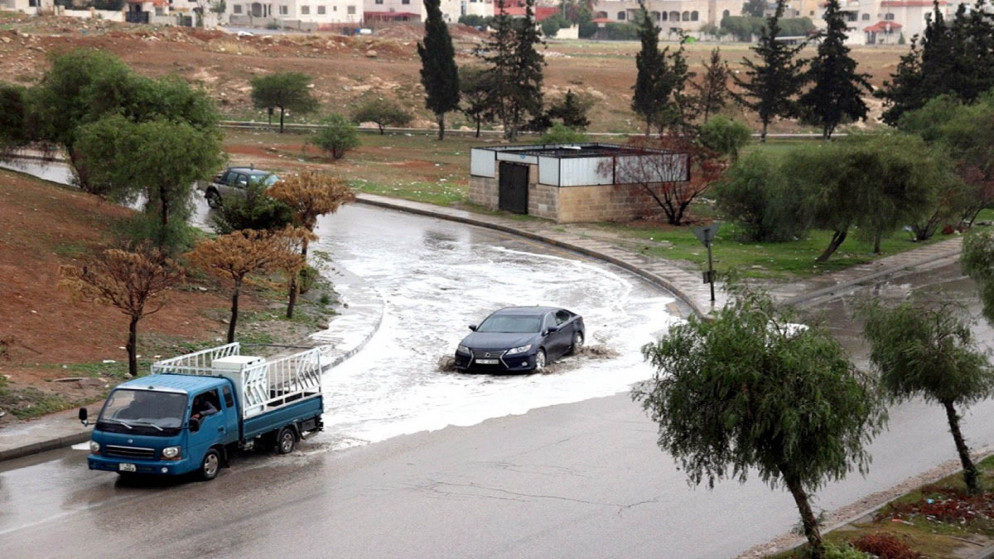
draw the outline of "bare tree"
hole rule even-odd
[[[311,235],[299,237],[299,251],[306,265],[306,258],[309,241],[314,237],[313,233],[319,216],[329,213],[335,213],[341,205],[355,200],[355,194],[344,180],[325,174],[306,170],[298,175],[288,177],[274,185],[266,192],[269,196],[290,206],[294,212],[294,224],[305,229]],[[300,286],[296,274],[290,280],[289,300],[286,318],[292,318]]]
[[[727,160],[715,152],[700,145],[683,136],[663,136],[656,138],[635,137],[630,141],[624,153],[602,163],[597,170],[603,175],[614,176],[616,184],[637,184],[651,197],[664,213],[670,225],[680,225],[684,222],[687,209],[694,200],[708,190],[713,182],[720,177],[727,165]]]
[[[275,233],[246,229],[212,239],[202,240],[188,255],[191,264],[202,269],[211,275],[231,283],[232,287],[231,314],[227,336],[228,343],[234,342],[235,332],[239,309],[239,295],[244,284],[252,281],[250,275],[272,273],[295,268],[303,258],[300,254],[290,250],[291,243],[285,238],[292,233],[285,232]]]
[[[158,312],[166,302],[160,294],[180,281],[184,274],[158,249],[143,246],[134,252],[117,249],[106,250],[93,264],[85,266],[63,265],[59,270],[62,285],[70,289],[78,296],[90,298],[116,307],[129,317],[129,335],[127,345],[129,376],[137,377],[137,326],[141,318]]]

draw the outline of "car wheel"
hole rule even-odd
[[[217,477],[220,468],[221,460],[220,453],[215,449],[213,448],[208,450],[203,459],[199,473],[202,480],[209,481]]]
[[[222,206],[220,194],[215,190],[209,190],[205,196],[207,201],[210,208],[216,209]]]
[[[296,440],[296,436],[292,428],[288,427],[284,427],[279,433],[277,437],[277,445],[276,449],[278,454],[288,454],[292,452],[295,446]]]
[[[535,371],[540,371],[545,368],[546,364],[546,354],[544,349],[539,349],[535,357]]]
[[[574,332],[571,345],[567,353],[570,355],[573,355],[579,352],[582,348],[584,341],[584,336],[582,332],[578,331]]]

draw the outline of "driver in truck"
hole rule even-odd
[[[192,407],[191,418],[197,419],[201,419],[206,416],[214,414],[218,412],[218,410],[210,400],[207,394],[203,394],[195,396]]]

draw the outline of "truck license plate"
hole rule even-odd
[[[498,359],[477,359],[476,362],[481,365],[495,365],[499,363]]]
[[[119,471],[124,472],[136,472],[136,465],[129,463],[119,463]]]

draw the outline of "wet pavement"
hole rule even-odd
[[[670,261],[655,259],[621,248],[596,230],[579,225],[564,225],[538,220],[518,220],[498,215],[486,215],[414,202],[364,194],[359,196],[360,203],[425,215],[508,232],[611,263],[636,274],[646,280],[671,292],[694,313],[705,314],[712,308],[709,286],[701,282],[700,272],[683,268]],[[954,261],[962,250],[959,236],[913,250],[879,259],[872,263],[798,282],[771,286],[770,293],[779,300],[801,307],[829,300],[857,287]],[[369,290],[361,278],[331,264],[324,271],[333,281],[345,304],[329,328],[314,339],[321,344],[325,362],[334,367],[360,350],[380,327],[383,315],[382,301]],[[63,447],[88,440],[90,431],[78,421],[75,409],[12,425],[0,430],[0,461]],[[720,286],[716,291],[716,306],[722,306],[726,301]]]

